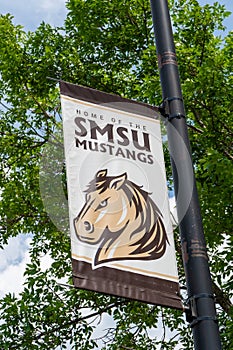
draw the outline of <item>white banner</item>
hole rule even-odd
[[[123,99],[109,102],[95,103],[94,99],[74,98],[75,94],[69,93],[63,88],[61,95],[67,177],[72,255],[73,260],[84,262],[90,264],[90,269],[96,272],[104,267],[170,281],[178,283],[178,279],[173,234],[169,210],[168,196],[160,127],[160,123],[155,112],[152,119],[150,109],[143,106],[143,112],[129,112],[132,108],[128,101]]]

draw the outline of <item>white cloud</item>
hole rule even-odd
[[[43,21],[50,24],[54,26],[61,26],[63,23],[66,16],[67,11],[65,6],[66,0],[39,0],[41,1],[33,0],[1,0],[1,5],[0,10],[1,14],[11,13],[14,17],[14,23],[24,26],[25,30],[35,30],[39,25]]]
[[[9,265],[13,265],[13,266],[17,265],[23,261],[25,256],[25,252],[28,250],[31,239],[30,235],[17,235],[19,236],[10,238],[8,244],[4,246],[4,249],[0,251],[0,272],[4,271],[5,269],[9,267]]]
[[[8,244],[0,253],[0,282],[1,280],[0,289],[0,297],[2,297],[8,293],[15,293],[17,296],[23,289],[23,284],[25,280],[24,275],[25,268],[27,263],[30,262],[29,252],[28,251],[31,240],[30,236],[19,235],[19,236],[10,239]]]
[[[5,294],[10,293],[15,293],[16,297],[23,290],[25,279],[24,274],[27,264],[30,263],[29,249],[32,239],[32,235],[17,235],[19,236],[10,238],[8,244],[4,246],[4,250],[0,250],[0,298],[2,298]],[[41,271],[44,271],[50,267],[53,261],[53,260],[49,254],[47,254],[40,258],[40,265]],[[67,278],[65,277],[61,279],[57,279],[57,283],[67,283]]]
[[[57,1],[51,0],[42,0],[39,2],[36,1],[37,11],[38,17],[42,17],[44,21],[52,25],[60,25],[62,24],[66,14],[66,8],[65,6],[66,0],[55,0]]]
[[[66,4],[66,0],[55,0],[57,1],[51,0],[41,0],[40,2],[36,2],[36,5],[37,3],[39,9],[41,9],[41,11],[58,12],[62,7],[63,9],[65,2]]]

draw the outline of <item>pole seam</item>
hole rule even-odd
[[[215,321],[213,322],[218,323],[218,321],[217,317],[209,316],[202,316],[198,317],[195,319],[190,323],[190,327],[192,328],[196,325],[202,321]]]

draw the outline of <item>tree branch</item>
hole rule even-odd
[[[69,326],[71,326],[88,319],[101,315],[114,307],[128,303],[128,301],[124,301],[114,303],[109,305],[102,309],[91,314],[84,316],[75,318],[72,320],[61,325],[53,327],[48,331],[42,332],[34,337],[34,340],[38,340],[44,336],[47,335],[51,334]],[[12,347],[11,349],[18,349],[17,345],[16,347]]]
[[[230,160],[232,161],[233,159],[233,157],[228,151],[224,150],[223,151],[224,155]]]
[[[189,124],[187,124],[188,128],[189,128],[195,131],[200,134],[203,134],[203,130],[202,130],[198,128],[193,125]]]
[[[36,104],[42,112],[45,117],[49,119],[51,119],[51,117],[42,106],[39,102],[34,96],[30,90],[27,85],[27,83],[24,83],[24,86],[27,92],[32,98]]]
[[[230,310],[233,306],[233,305],[230,300],[217,285],[213,282],[212,281],[212,286],[215,297],[216,302],[217,302],[228,315],[230,315]]]
[[[202,122],[201,117],[199,113],[195,108],[191,107],[191,110],[194,115],[195,119],[202,128],[206,128],[205,124]]]

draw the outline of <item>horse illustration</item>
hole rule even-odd
[[[147,192],[137,185],[127,179],[127,174],[124,173],[118,176],[107,176],[107,170],[100,170],[89,184],[86,192],[86,202],[80,212],[74,220],[74,227],[78,239],[85,243],[98,246],[93,262],[93,267],[100,267],[99,265],[109,262],[123,260],[152,260],[161,258],[165,252],[168,239],[162,219],[162,214]]]

